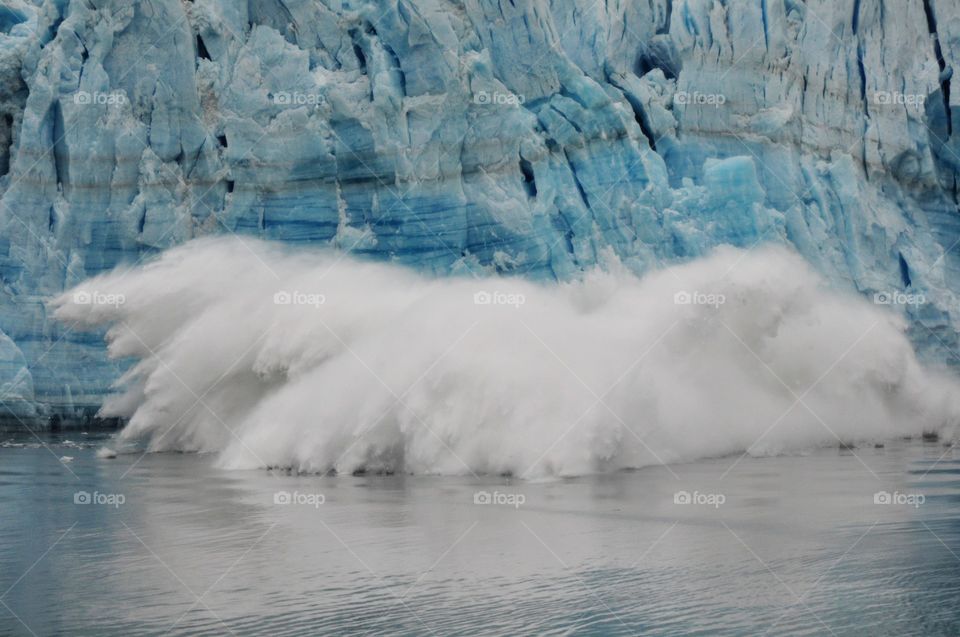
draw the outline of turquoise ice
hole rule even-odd
[[[382,0],[143,1],[8,0],[0,10],[0,385],[5,409],[20,416],[77,415],[95,409],[121,369],[106,357],[101,334],[83,333],[51,320],[46,303],[53,295],[95,275],[199,236],[229,232],[303,245],[333,247],[442,274],[478,272],[564,280],[616,258],[636,273],[700,257],[719,245],[790,244],[838,288],[858,292],[910,317],[910,338],[927,360],[956,364],[959,218],[957,208],[959,90],[950,90],[953,69],[960,60],[960,5],[952,1],[649,0],[598,3],[591,0]],[[921,297],[924,303],[888,302]]]

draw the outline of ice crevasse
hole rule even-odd
[[[95,412],[126,363],[108,359],[102,336],[53,319],[48,300],[79,282],[201,236],[230,233],[300,245],[325,246],[364,257],[401,262],[431,274],[513,275],[538,280],[570,280],[612,259],[637,275],[704,256],[721,244],[746,249],[768,243],[788,245],[834,287],[877,300],[905,318],[909,337],[925,361],[957,365],[960,218],[957,203],[959,91],[950,88],[960,58],[960,3],[943,0],[510,0],[434,0],[365,2],[348,0],[138,0],[7,0],[0,9],[0,384],[6,418],[80,417]]]

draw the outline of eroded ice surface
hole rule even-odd
[[[852,0],[652,0],[596,3],[591,0],[434,0],[366,2],[325,0],[87,2],[79,0],[11,0],[0,14],[0,383],[6,410],[29,416],[96,406],[121,369],[106,358],[101,336],[51,321],[45,301],[90,276],[204,234],[232,232],[295,243],[311,243],[399,261],[430,271],[519,274],[536,279],[570,279],[612,254],[635,273],[699,257],[718,244],[789,243],[835,286],[866,295],[901,292],[922,296],[925,302],[892,308],[908,316],[912,340],[927,359],[951,362],[957,338],[956,178],[960,152],[954,127],[960,92],[949,88],[960,51],[960,5],[950,0],[880,2]]]

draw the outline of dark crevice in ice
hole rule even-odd
[[[69,182],[69,153],[65,141],[65,137],[67,133],[61,107],[59,101],[54,101],[51,106],[49,115],[52,119],[52,125],[53,144],[52,149],[57,183],[64,189]]]
[[[360,34],[357,29],[353,29],[348,32],[352,43],[352,48],[359,65],[361,72],[365,74],[367,73],[367,60],[362,48],[360,40]]]
[[[575,185],[583,204],[587,210],[592,210],[585,190],[576,172],[576,169],[567,152],[564,150],[564,155],[569,166]]]
[[[0,155],[0,178],[9,172],[13,141],[13,126],[14,120],[12,115],[8,113],[3,116],[2,125],[0,129],[0,141],[3,145]]]
[[[531,163],[525,159],[521,157],[519,161],[520,169],[523,176],[524,187],[528,196],[532,198],[537,196],[537,189],[534,172]]]
[[[934,50],[940,72],[940,81],[941,91],[946,117],[947,137],[952,136],[952,115],[950,107],[950,82],[952,74],[952,68],[947,67],[943,54],[939,36],[937,29],[937,24],[935,14],[929,0],[924,0],[923,4],[929,33],[933,34]]]
[[[902,284],[906,288],[911,287],[912,280],[910,275],[909,266],[904,258],[902,252],[898,254],[899,267]]]
[[[399,58],[390,46],[381,40],[384,50],[389,57],[391,62],[391,70],[395,75],[402,95],[406,96],[406,78],[401,66]]]
[[[666,3],[666,9],[664,18],[664,22],[658,27],[656,33],[659,35],[667,34],[669,33],[672,11],[673,0],[668,0]]]
[[[211,60],[211,57],[207,48],[204,43],[202,37],[198,34],[196,37],[196,41],[197,55],[199,59]]]

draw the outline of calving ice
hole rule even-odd
[[[960,532],[960,89],[960,0],[4,0],[0,8],[0,468],[0,567],[0,635],[610,635],[960,635]]]
[[[502,279],[467,276],[437,278],[398,266],[354,259],[334,252],[290,250],[281,245],[237,239],[207,239],[169,250],[148,266],[104,276],[99,286],[124,294],[128,302],[114,307],[77,304],[69,291],[53,303],[57,318],[80,329],[110,327],[111,354],[141,361],[127,377],[126,393],[107,402],[102,414],[127,419],[120,444],[146,440],[152,450],[212,451],[223,468],[286,467],[305,472],[404,472],[420,474],[509,474],[524,478],[578,475],[737,453],[773,454],[846,440],[870,440],[935,431],[951,437],[960,418],[960,391],[952,376],[923,366],[912,351],[902,319],[889,308],[832,288],[798,256],[785,248],[720,249],[708,258],[639,277],[622,268],[592,269],[577,281],[561,285],[513,280],[507,289]],[[267,302],[279,287],[288,290],[324,289],[331,299],[318,314]],[[678,287],[710,292],[701,305],[674,302]],[[218,417],[193,408],[199,397]],[[800,394],[807,408],[795,409]],[[170,412],[184,415],[171,423]]]

